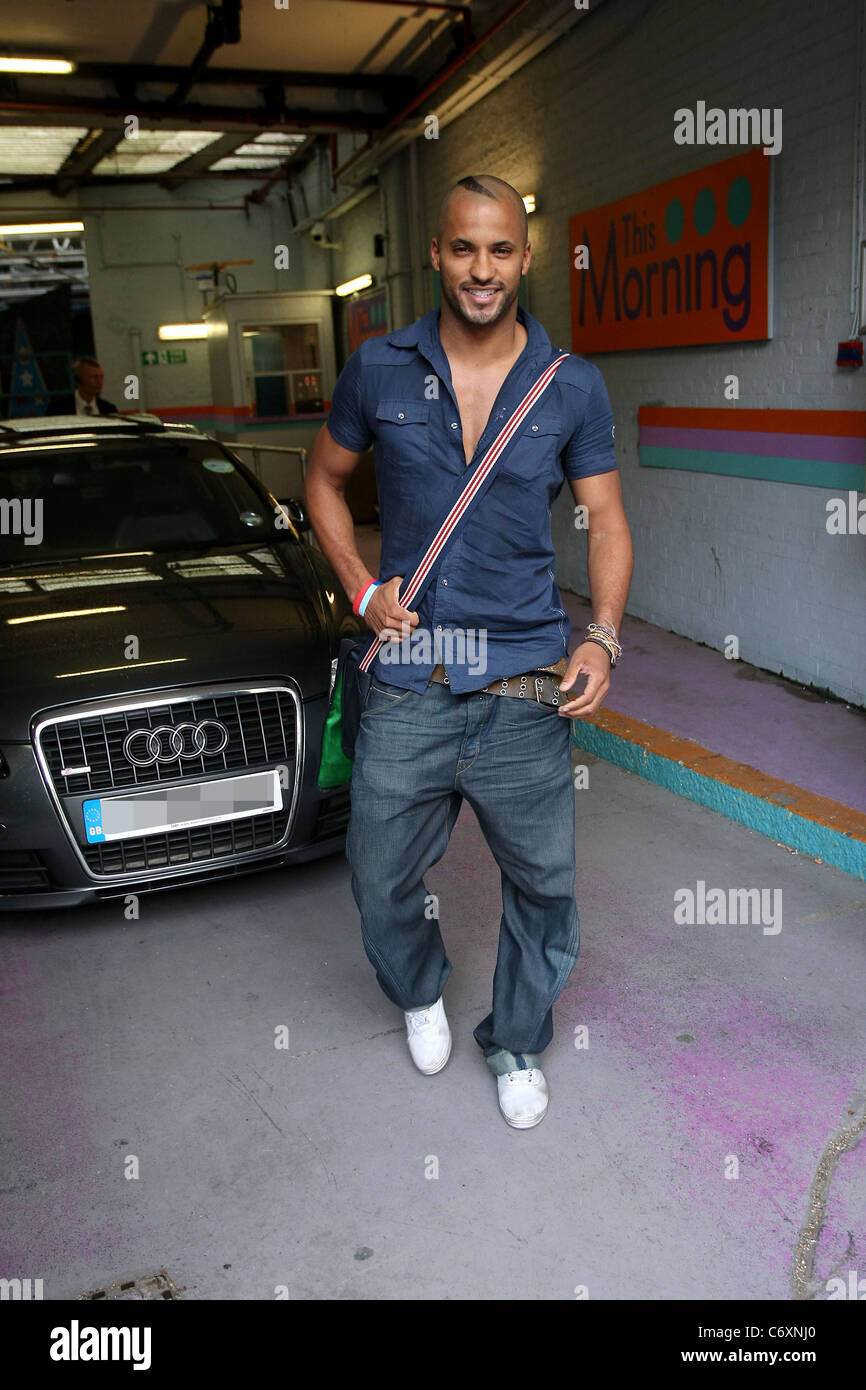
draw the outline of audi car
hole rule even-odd
[[[307,860],[344,848],[350,786],[320,791],[317,782],[322,737],[341,636],[364,631],[328,562],[311,543],[302,501],[274,497],[230,448],[191,426],[170,426],[145,415],[8,421],[0,426],[0,907],[11,909],[68,906],[180,886]]]

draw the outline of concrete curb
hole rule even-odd
[[[570,743],[701,804],[788,847],[835,866],[861,880],[866,880],[866,816],[857,810],[790,784],[633,718],[603,710],[590,721],[573,720]]]

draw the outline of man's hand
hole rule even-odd
[[[408,634],[402,626],[405,622],[409,628],[417,627],[419,620],[418,613],[404,609],[399,602],[399,591],[403,583],[403,576],[395,576],[374,591],[364,611],[363,618],[383,641],[395,640],[402,641]]]
[[[578,676],[585,674],[588,678],[584,690],[559,707],[558,714],[571,718],[586,718],[597,712],[610,686],[610,659],[602,646],[595,642],[584,642],[575,648],[569,661],[566,674],[560,683],[560,692],[570,689]]]

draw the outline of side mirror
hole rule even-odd
[[[298,531],[303,532],[310,530],[310,521],[302,501],[297,498],[281,498],[277,501],[287,512]]]

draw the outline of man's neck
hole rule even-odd
[[[81,399],[87,404],[92,404],[95,398],[94,394],[87,394],[79,385],[77,388],[77,392]]]
[[[443,302],[439,315],[439,335],[445,355],[460,360],[470,359],[477,367],[493,366],[501,360],[513,360],[523,348],[528,340],[527,330],[517,319],[516,309],[502,320],[490,325],[475,325],[467,323],[458,317]]]

